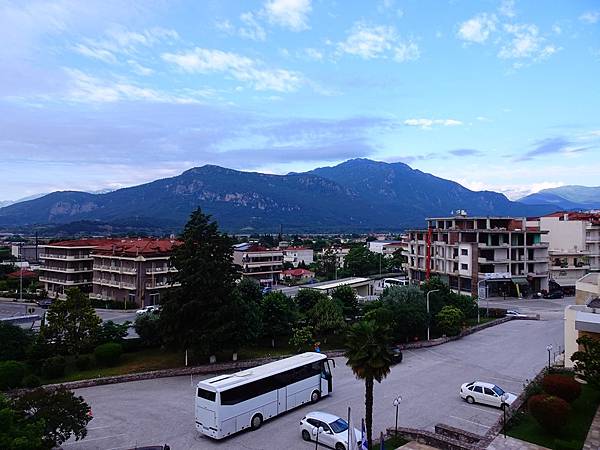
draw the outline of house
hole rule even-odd
[[[233,258],[234,264],[238,266],[241,272],[242,278],[250,278],[256,280],[262,287],[271,287],[278,284],[282,272],[284,255],[282,250],[276,249],[269,249],[254,243],[242,243],[234,245]]]
[[[300,268],[294,269],[289,269],[282,272],[283,279],[297,281],[307,281],[314,278],[315,274],[314,272],[309,270]]]
[[[294,267],[298,267],[302,263],[307,266],[314,262],[314,251],[310,248],[298,246],[289,246],[284,248],[280,246],[282,252],[284,257],[284,262],[291,263]]]

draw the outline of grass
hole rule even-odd
[[[507,434],[516,438],[552,449],[581,449],[586,437],[591,423],[600,403],[600,391],[596,390],[588,385],[582,385],[582,395],[571,404],[572,410],[567,425],[558,433],[553,435],[544,430],[530,414],[524,413],[523,417],[513,426],[507,430]]]
[[[390,436],[384,438],[384,450],[394,450],[403,445],[409,442],[409,441],[399,436]],[[381,444],[377,443],[372,446],[372,450],[380,450],[380,445]]]

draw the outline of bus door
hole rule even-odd
[[[327,384],[327,392],[324,392],[324,389],[320,389],[322,390],[322,395],[330,393],[332,390],[332,377],[329,363],[330,359],[323,361],[322,364],[321,376],[322,380],[326,380]],[[331,360],[333,363],[335,367],[335,361]]]
[[[277,414],[280,414],[286,411],[287,411],[287,387],[284,386],[283,388],[279,388],[277,391]]]

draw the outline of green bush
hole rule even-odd
[[[552,434],[557,434],[567,423],[570,411],[570,406],[566,401],[558,397],[545,394],[539,394],[533,396],[529,399],[527,404],[529,412],[546,431]]]
[[[312,350],[313,339],[312,334],[312,328],[308,326],[298,328],[292,328],[292,335],[289,341],[289,345],[293,348],[296,353],[299,353]]]
[[[580,384],[573,377],[555,374],[551,374],[544,377],[542,384],[544,391],[548,394],[561,398],[569,403],[571,403],[579,397],[582,389]]]
[[[462,311],[458,308],[454,306],[444,306],[441,310],[436,317],[437,326],[442,333],[448,336],[454,336],[459,334],[461,330],[461,326],[464,319],[464,315]]]
[[[51,379],[58,378],[64,376],[66,367],[66,359],[62,356],[55,356],[46,359],[42,363],[41,372],[43,377],[47,379]]]
[[[23,386],[27,387],[28,388],[35,388],[40,386],[41,385],[41,381],[39,377],[38,376],[33,374],[29,374],[24,377],[22,382]]]
[[[9,361],[0,362],[0,390],[5,390],[20,387],[25,373],[25,365],[21,362],[9,360]]]
[[[76,366],[78,370],[83,371],[89,369],[92,365],[93,362],[91,357],[88,355],[78,355],[75,360],[75,366]]]
[[[107,343],[99,346],[95,348],[94,353],[95,358],[97,363],[101,366],[111,367],[118,365],[121,356],[123,352],[122,345],[117,343]]]

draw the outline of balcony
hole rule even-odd
[[[161,289],[181,286],[181,284],[177,282],[173,283],[168,282],[164,282],[156,283],[149,282],[145,284],[145,285],[147,289]]]
[[[93,270],[90,268],[68,268],[60,267],[46,266],[42,266],[41,270],[44,271],[49,271],[63,273],[83,273],[90,272]]]
[[[156,268],[152,268],[146,269],[146,274],[150,275],[153,274],[163,274],[169,272],[169,268],[167,267],[154,267]]]
[[[93,268],[94,270],[111,272],[114,273],[118,273],[134,275],[137,274],[137,269],[134,267],[126,267],[112,266],[98,265],[94,265]]]
[[[39,276],[39,281],[70,286],[90,284],[92,283],[91,281],[86,279],[84,280],[77,280],[61,279],[43,276]]]
[[[71,261],[88,260],[90,261],[94,259],[91,256],[87,255],[71,255],[51,254],[42,254],[38,257],[43,260],[50,259]]]
[[[569,265],[565,266],[561,265],[554,265],[550,266],[550,269],[554,271],[569,270],[588,270],[590,269],[590,265],[578,265],[580,266],[573,265]]]

